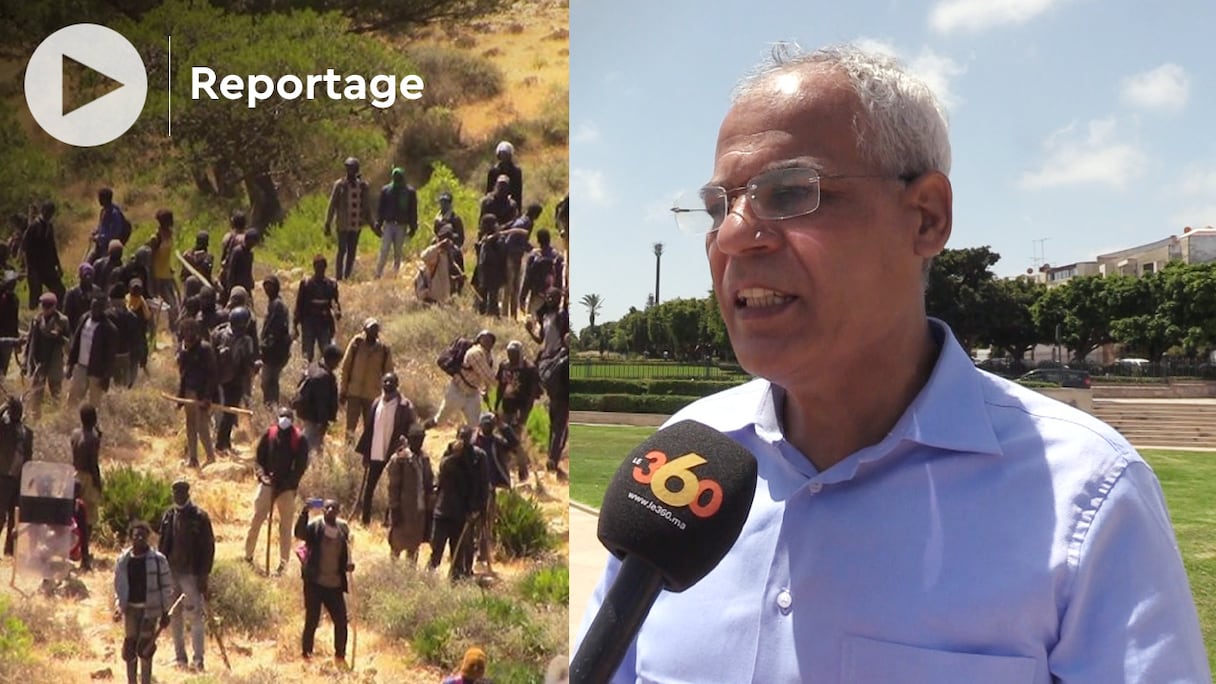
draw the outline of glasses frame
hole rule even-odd
[[[743,186],[730,189],[717,185],[703,185],[696,194],[703,198],[707,189],[720,191],[723,204],[722,220],[708,230],[700,231],[692,231],[685,228],[680,222],[680,214],[703,212],[711,217],[709,208],[690,208],[673,205],[670,210],[679,230],[692,235],[706,235],[716,233],[730,212],[733,202],[741,194],[746,194],[752,212],[759,220],[778,221],[805,216],[815,212],[819,208],[821,200],[821,182],[824,178],[829,180],[875,178],[880,179],[899,180],[906,183],[916,178],[919,174],[908,173],[900,174],[824,174],[811,167],[785,167],[765,171],[755,175]],[[805,172],[810,175],[807,182],[815,189],[815,199],[813,207],[804,211],[786,214],[766,211],[764,203],[757,200],[757,191],[762,185],[756,181],[775,173]]]

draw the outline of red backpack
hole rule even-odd
[[[302,440],[302,433],[292,425],[290,437],[291,446],[293,450],[298,450]],[[278,425],[272,425],[267,432],[267,436],[272,442],[277,440],[279,429]]]

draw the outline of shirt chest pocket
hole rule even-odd
[[[847,637],[844,645],[842,668],[842,683],[847,684],[885,684],[897,682],[901,684],[971,684],[981,682],[985,684],[1027,684],[1035,682],[1036,661],[1030,657],[984,655],[928,649],[857,637]]]

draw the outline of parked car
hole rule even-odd
[[[1038,368],[1020,376],[1017,380],[1024,381],[1049,382],[1068,388],[1074,388],[1091,389],[1091,377],[1087,371],[1064,368]]]

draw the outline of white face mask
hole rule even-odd
[[[292,425],[292,419],[284,416],[278,418],[278,427],[283,430],[289,429]]]
[[[5,412],[2,416],[3,423],[8,424],[12,423],[11,422],[11,418],[9,414],[10,413]]]

